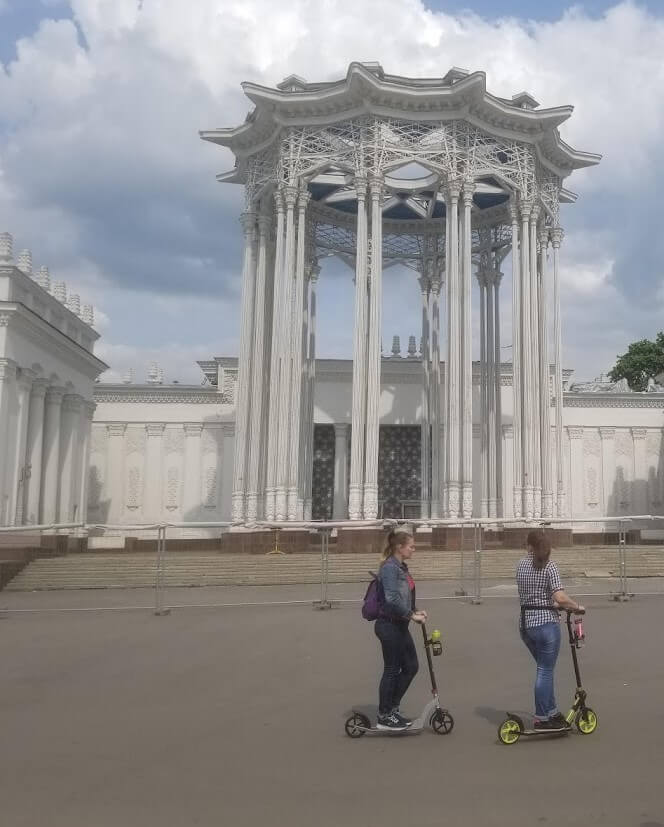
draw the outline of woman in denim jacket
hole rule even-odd
[[[381,643],[384,662],[384,669],[379,688],[379,707],[377,723],[377,729],[401,730],[411,725],[412,721],[400,714],[399,705],[418,669],[418,659],[413,640],[408,627],[411,620],[422,624],[426,619],[426,612],[415,609],[415,584],[409,573],[406,561],[410,559],[415,549],[414,537],[409,533],[390,531],[378,576],[382,590],[382,600],[379,616],[375,623],[375,633]]]

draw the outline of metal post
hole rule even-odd
[[[619,576],[619,592],[613,595],[614,601],[621,602],[627,602],[634,596],[627,592],[626,573],[626,535],[625,522],[621,519],[618,523],[618,554]]]
[[[325,528],[321,530],[321,596],[320,600],[313,603],[314,608],[320,610],[332,609],[332,604],[328,599],[329,563],[329,547],[330,529]]]
[[[470,601],[472,605],[478,605],[482,603],[481,588],[481,565],[482,543],[482,528],[481,523],[475,523],[473,527],[474,529],[474,545],[475,549],[474,558],[474,562],[475,592]]]
[[[157,554],[155,584],[155,610],[154,614],[158,616],[165,616],[170,614],[170,609],[164,608],[164,586],[166,542],[166,525],[159,525],[157,528]]]
[[[465,588],[465,579],[464,556],[464,525],[461,523],[460,548],[461,555],[460,560],[460,586],[454,591],[455,596],[466,596],[467,592]]]

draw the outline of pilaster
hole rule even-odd
[[[30,369],[20,369],[17,375],[16,388],[17,409],[16,424],[14,436],[15,452],[12,463],[14,472],[10,492],[10,522],[16,525],[22,525],[24,521],[26,483],[30,474],[29,463],[27,456],[27,437],[31,390],[36,374]]]
[[[0,358],[0,525],[8,524],[10,520],[10,488],[13,475],[13,468],[9,470],[10,461],[10,439],[9,428],[11,412],[14,402],[16,392],[15,383],[17,365],[12,360],[5,358]]]
[[[30,399],[30,407],[28,421],[28,431],[26,453],[27,462],[26,469],[25,514],[24,522],[31,524],[39,523],[40,513],[40,503],[42,479],[42,463],[44,428],[45,400],[48,384],[48,380],[41,378],[35,380],[32,384]]]
[[[81,407],[83,400],[81,396],[74,394],[66,394],[63,399],[62,407],[60,443],[59,498],[58,521],[62,523],[73,521],[76,517],[76,511],[79,504],[74,502],[74,485],[76,480],[75,465],[78,443],[80,436],[77,432]]]
[[[334,485],[333,520],[347,520],[347,456],[349,425],[345,423],[334,423],[335,439],[334,472]]]
[[[446,406],[445,455],[445,488],[444,497],[446,517],[455,518],[460,515],[461,497],[461,410],[459,401],[461,397],[460,350],[461,335],[460,316],[461,290],[459,271],[459,237],[458,204],[460,192],[460,183],[453,181],[448,184],[446,195],[446,257],[447,279],[447,352],[445,370],[445,402]]]
[[[60,445],[61,411],[65,389],[60,387],[49,387],[46,393],[45,402],[45,415],[42,467],[42,493],[40,523],[51,524],[57,522],[58,510],[58,485],[60,458]]]
[[[475,190],[475,181],[465,180],[463,190],[463,261],[461,298],[462,302],[462,361],[461,370],[463,391],[462,396],[462,478],[463,482],[462,499],[462,516],[467,519],[473,515],[472,460],[473,445],[472,436],[472,310],[471,306],[472,288],[472,219],[471,212],[473,195]]]
[[[585,471],[584,467],[583,448],[583,427],[568,427],[567,430],[570,442],[571,487],[570,496],[570,517],[581,516],[585,510],[583,498],[583,483]]]
[[[512,233],[512,340],[513,384],[513,446],[512,469],[513,486],[511,493],[511,516],[517,519],[523,517],[523,432],[522,428],[523,406],[523,356],[522,333],[522,308],[519,236],[519,213],[516,205],[513,200],[509,205]]]
[[[611,516],[619,513],[619,503],[614,491],[615,478],[616,474],[615,449],[615,428],[599,427],[601,446],[602,490],[602,515]]]
[[[202,423],[184,423],[184,471],[183,494],[183,522],[195,522],[201,520],[201,498],[200,494],[201,464],[201,447]]]
[[[162,446],[165,423],[148,423],[146,427],[147,438],[145,467],[146,471],[145,476],[144,515],[148,522],[160,522],[162,518],[163,503],[162,499],[163,485],[163,453]],[[113,440],[109,437],[109,450]],[[124,470],[120,469],[122,473],[121,479],[124,479]],[[122,430],[117,432],[124,434],[124,425]],[[109,436],[113,438],[113,433],[109,431]]]

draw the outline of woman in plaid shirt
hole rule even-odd
[[[520,606],[534,606],[539,608],[521,610],[520,630],[521,638],[538,665],[534,690],[536,715],[535,729],[563,730],[569,726],[557,707],[554,692],[554,670],[560,647],[561,637],[558,608],[580,611],[586,611],[565,593],[557,565],[550,560],[551,546],[542,529],[529,532],[527,539],[528,555],[519,561],[516,574]]]

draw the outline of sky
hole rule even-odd
[[[580,196],[576,204],[563,207],[562,277],[564,361],[579,381],[606,373],[632,340],[653,337],[664,325],[664,235],[656,225],[664,174],[660,153],[664,113],[664,0],[646,2],[483,0],[455,3],[444,0],[293,0],[286,4],[255,0],[0,0],[0,230],[13,233],[16,251],[30,247],[36,269],[43,264],[97,310],[98,355],[111,366],[103,381],[118,381],[132,367],[137,382],[144,379],[151,361],[160,363],[166,381],[201,382],[195,360],[238,353],[242,188],[215,182],[215,174],[234,166],[229,151],[200,141],[197,130],[241,124],[251,106],[239,86],[244,79],[272,86],[293,72],[311,81],[342,78],[352,60],[378,60],[389,74],[442,77],[451,66],[486,71],[488,91],[507,97],[527,89],[545,106],[574,104],[575,112],[560,132],[577,149],[601,153],[602,164],[570,176],[565,184]],[[339,262],[325,260],[319,284],[319,356],[350,357],[352,351],[353,274]],[[385,272],[383,340],[387,352],[396,333],[405,352],[408,335],[419,335],[420,294],[413,273],[396,267]],[[502,302],[505,358],[510,359],[509,281]]]

